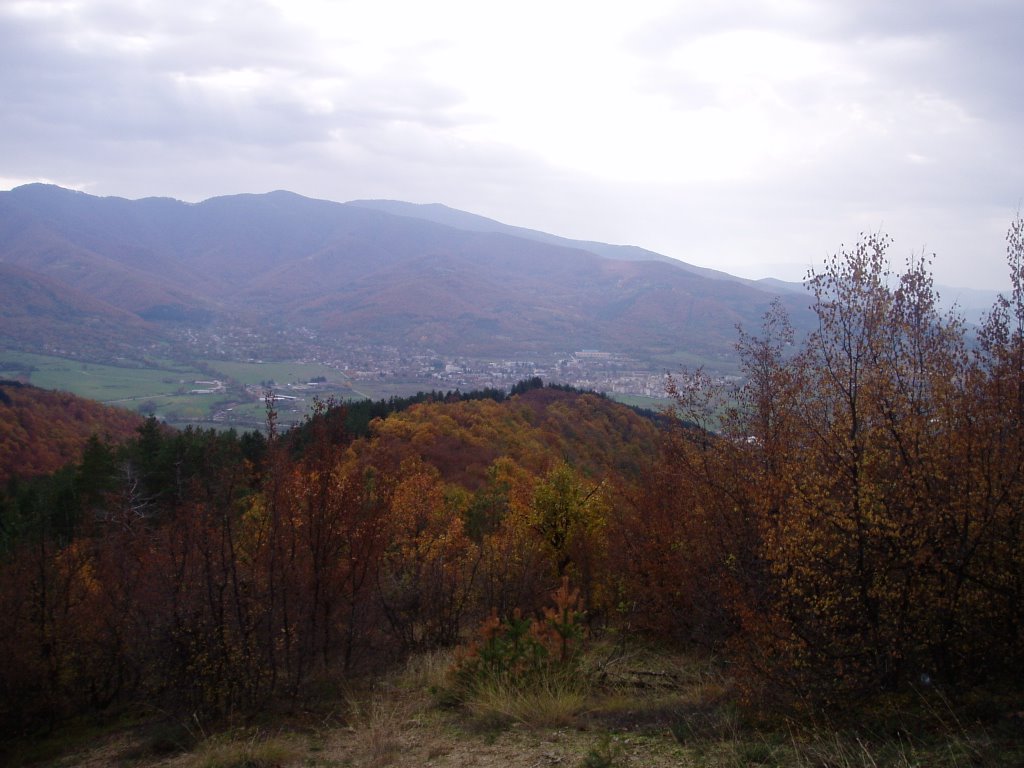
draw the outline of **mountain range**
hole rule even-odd
[[[479,357],[566,354],[582,349],[598,349],[656,361],[684,353],[717,360],[731,355],[737,325],[755,329],[774,296],[782,299],[798,329],[810,327],[809,297],[799,285],[774,281],[752,281],[692,265],[637,247],[573,240],[513,226],[443,206],[374,200],[335,203],[281,191],[220,197],[193,204],[166,198],[127,199],[95,196],[50,185],[30,184],[0,194],[0,343],[31,349],[61,339],[90,346],[127,349],[161,341],[182,328],[201,328],[217,323],[256,329],[304,328],[323,345],[386,345]]]

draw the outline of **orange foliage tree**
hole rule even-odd
[[[396,482],[388,514],[388,544],[383,553],[378,571],[378,586],[382,608],[392,633],[406,651],[452,644],[459,639],[464,615],[471,606],[480,559],[480,547],[467,536],[465,528],[465,495],[444,487],[437,470],[416,461],[404,465]]]
[[[698,377],[674,390],[679,410],[691,423],[676,429],[670,449],[672,476],[654,497],[651,586],[666,582],[664,562],[678,569],[687,585],[655,606],[685,605],[691,630],[709,617],[746,665],[789,691],[818,698],[895,688],[920,679],[938,679],[950,684],[990,677],[1020,656],[1021,511],[1019,406],[1021,329],[1020,222],[1011,227],[1010,249],[1015,298],[1005,300],[984,326],[976,355],[969,354],[962,320],[939,314],[926,260],[912,257],[902,275],[890,275],[887,265],[888,238],[873,234],[832,258],[809,282],[820,327],[797,349],[783,314],[773,307],[759,336],[741,335],[739,349],[746,380],[731,392]],[[706,614],[701,590],[708,590],[725,613]]]

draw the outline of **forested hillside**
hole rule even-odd
[[[9,380],[0,380],[0,484],[5,484],[12,476],[28,477],[52,472],[71,462],[79,460],[90,437],[97,435],[113,441],[120,441],[130,437],[141,422],[140,416],[128,411],[107,406],[66,393],[46,390]]]
[[[655,425],[622,406],[595,395],[533,387],[500,403],[490,399],[422,403],[371,424],[370,437],[352,440],[344,431],[344,408],[323,406],[303,428],[281,435],[167,431],[151,418],[124,448],[93,440],[81,465],[1,505],[6,541],[0,604],[5,621],[2,720],[17,729],[144,695],[209,713],[259,706],[268,696],[297,695],[315,670],[338,667],[351,673],[376,668],[410,651],[452,643],[496,606],[503,611],[538,609],[562,573],[585,586],[593,621],[603,621],[614,595],[610,575],[597,567],[606,558],[612,496],[637,482],[658,443]]]
[[[271,701],[297,703],[324,674],[349,681],[430,649],[458,647],[443,701],[461,707],[492,684],[543,689],[556,670],[560,686],[597,672],[578,663],[583,639],[606,636],[711,652],[728,663],[738,701],[773,714],[850,712],[911,691],[929,706],[984,700],[994,721],[1021,709],[1024,649],[1024,221],[1016,220],[1008,233],[1008,259],[1014,291],[998,303],[973,340],[958,317],[938,313],[927,264],[912,258],[901,273],[889,274],[889,241],[876,234],[835,255],[809,283],[819,329],[799,344],[780,304],[766,313],[761,330],[740,332],[738,347],[745,378],[736,385],[713,382],[697,372],[675,380],[675,411],[653,420],[597,395],[525,382],[511,393],[384,404],[353,419],[344,407],[322,403],[302,427],[279,434],[271,400],[266,435],[166,430],[149,419],[124,446],[93,439],[78,466],[1,499],[4,546],[0,563],[0,721],[7,733],[28,733],[71,717],[138,700],[207,720],[262,709]]]

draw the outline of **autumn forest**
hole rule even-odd
[[[277,429],[273,396],[268,398],[265,432],[172,431],[153,419],[116,427],[92,422],[68,465],[66,450],[46,467],[5,451],[16,443],[14,421],[3,421],[6,481],[0,504],[0,732],[24,735],[140,701],[211,720],[302,699],[317,679],[375,674],[414,653],[458,647],[463,685],[486,664],[526,673],[541,655],[547,664],[567,663],[576,646],[602,637],[710,652],[727,661],[743,704],[789,712],[860,706],[892,693],[933,686],[953,698],[979,689],[1020,694],[1024,631],[1024,221],[1010,226],[1007,251],[1012,290],[977,328],[938,310],[927,259],[915,256],[893,272],[888,238],[870,234],[834,255],[806,284],[818,324],[807,336],[793,332],[782,304],[771,307],[760,326],[737,332],[743,379],[724,385],[696,371],[675,372],[668,383],[674,406],[663,413],[638,412],[597,394],[528,380],[507,392],[451,393],[375,405],[322,402],[299,428]],[[13,410],[19,387],[0,383],[0,413]]]

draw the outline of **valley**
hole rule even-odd
[[[254,360],[323,359],[329,354],[355,362],[362,349],[379,359],[383,350],[398,349],[401,355],[552,363],[585,349],[621,355],[658,373],[679,363],[680,355],[733,367],[735,326],[755,327],[774,299],[783,303],[802,332],[812,319],[801,287],[744,280],[638,249],[563,239],[453,212],[445,224],[415,216],[419,209],[378,210],[363,203],[333,203],[284,192],[216,198],[192,205],[166,199],[102,198],[36,183],[0,194],[0,346],[100,361],[106,356]]]
[[[407,397],[418,392],[497,389],[507,391],[518,381],[538,376],[547,382],[604,392],[613,398],[653,408],[665,404],[665,374],[623,355],[584,349],[558,360],[480,359],[388,347],[358,347],[334,352],[314,351],[306,358],[276,361],[196,358],[185,358],[186,362],[155,358],[132,361],[121,358],[105,363],[71,357],[39,354],[0,348],[0,378],[66,392],[148,415],[180,428],[189,425],[246,430],[261,428],[265,420],[265,397],[272,391],[282,425],[295,425],[309,413],[316,399],[338,401]]]
[[[369,200],[340,204],[283,192],[215,198],[193,206],[167,199],[102,198],[35,183],[0,193],[0,342],[4,376],[117,405],[170,423],[249,429],[262,424],[266,391],[274,391],[283,423],[299,422],[316,398],[338,400],[402,397],[425,391],[509,389],[515,382],[532,377],[656,405],[664,402],[665,373],[700,368],[719,379],[738,372],[733,336],[738,325],[754,327],[774,299],[787,306],[799,331],[810,327],[806,296],[783,284],[761,285],[636,248],[560,238],[442,207]]]

